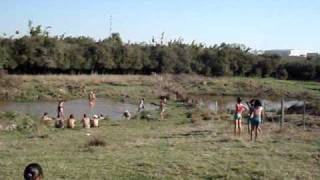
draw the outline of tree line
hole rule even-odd
[[[18,38],[2,36],[0,36],[0,68],[11,74],[87,74],[91,73],[106,74],[110,73],[115,74],[150,74],[154,72],[159,73],[190,73],[208,76],[244,76],[273,77],[281,79],[314,80],[320,80],[320,58],[303,58],[299,61],[295,60],[285,59],[276,55],[258,55],[251,52],[249,48],[243,45],[222,43],[218,45],[206,46],[200,43],[184,43],[182,39],[173,40],[164,44],[162,40],[158,42],[153,39],[151,43],[124,43],[118,33],[114,33],[105,39],[97,41],[89,37],[65,37],[64,35],[50,36],[47,30],[39,26],[33,26],[29,22],[29,34]]]

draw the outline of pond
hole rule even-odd
[[[56,117],[57,113],[57,102],[38,101],[36,102],[28,102],[24,103],[18,102],[10,102],[0,103],[0,111],[14,111],[26,113],[37,116],[41,116],[44,112],[48,112],[51,117]],[[109,117],[116,119],[121,117],[124,111],[128,110],[128,111],[133,113],[137,111],[138,105],[113,101],[109,99],[102,99],[98,98],[95,106],[91,114],[102,114]],[[76,118],[82,118],[84,113],[89,114],[90,112],[87,99],[79,99],[75,100],[71,100],[64,103],[64,111],[66,116],[71,115],[69,114],[74,114]],[[149,104],[145,104],[145,110],[152,110],[158,108],[157,106]]]
[[[17,102],[12,102],[0,103],[0,111],[14,111],[26,113],[37,116],[41,116],[44,112],[48,112],[50,116],[55,117],[57,113],[57,102],[47,102],[38,101],[36,102],[29,102],[25,103]],[[138,105],[134,104],[118,102],[108,99],[104,99],[98,98],[92,113],[91,114],[102,114],[106,116],[110,117],[114,119],[121,118],[123,112],[127,110],[133,113],[137,111]],[[200,97],[200,105],[214,111],[217,109],[216,102],[217,102],[219,110],[228,111],[233,111],[235,107],[236,97],[228,96],[210,96],[206,97]],[[89,109],[88,103],[88,99],[78,99],[64,102],[64,111],[66,116],[74,114],[76,118],[82,118],[83,113],[90,114]],[[263,99],[262,102],[266,110],[274,112],[281,110],[281,100],[271,100]],[[284,104],[286,109],[295,104],[299,105],[303,105],[303,101],[293,100],[286,100]],[[153,110],[159,107],[151,104],[145,104],[145,110]],[[248,98],[244,98],[243,103],[250,100]]]

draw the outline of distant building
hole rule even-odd
[[[274,50],[267,50],[263,53],[269,55],[278,55],[282,57],[292,56],[303,57],[307,57],[308,54],[315,54],[307,50],[288,49],[276,49]]]
[[[262,50],[250,50],[251,53],[255,55],[263,55],[264,53],[264,51]]]
[[[320,54],[318,53],[307,53],[307,57],[309,58],[313,58],[320,57]]]
[[[264,54],[269,55],[274,55],[285,56],[289,56],[291,51],[292,50],[287,49],[289,50],[285,50],[281,49],[283,50],[268,50],[264,51]]]

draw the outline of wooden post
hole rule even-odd
[[[265,114],[267,110],[267,109],[265,105],[265,103],[266,102],[262,101],[262,107],[263,107]],[[261,124],[263,124],[265,122],[266,118],[264,115],[262,120],[261,118]]]
[[[282,97],[281,104],[281,115],[280,124],[280,128],[281,130],[283,126],[285,113],[284,112],[284,100]]]
[[[305,131],[306,129],[305,124],[305,120],[306,106],[306,101],[304,101],[303,108],[303,125]]]
[[[215,104],[216,108],[216,113],[218,113],[218,102],[216,100]]]

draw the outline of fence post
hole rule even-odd
[[[262,106],[264,110],[265,114],[267,111],[267,109],[265,105],[265,101],[263,100],[262,102]],[[266,120],[266,117],[264,116],[261,122],[262,125]]]
[[[303,108],[303,124],[304,130],[306,130],[305,125],[305,120],[306,106],[306,101],[304,101]]]
[[[284,112],[284,100],[282,97],[281,102],[281,117],[280,124],[280,128],[281,130],[283,126],[285,113]]]
[[[218,102],[216,100],[215,104],[216,108],[216,113],[218,113]]]

